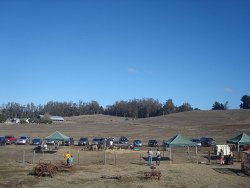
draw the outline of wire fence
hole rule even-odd
[[[147,150],[140,150],[136,151],[129,149],[107,150],[96,150],[98,151],[83,150],[79,148],[68,148],[67,147],[54,151],[49,151],[39,152],[39,153],[32,149],[27,149],[12,151],[12,156],[15,156],[17,162],[25,164],[36,164],[42,161],[50,161],[53,163],[61,162],[62,161],[66,163],[65,155],[68,151],[72,155],[74,160],[74,164],[83,165],[115,165],[138,164],[147,164]],[[161,161],[164,163],[196,163],[202,157],[201,153],[196,154],[195,150],[196,149],[192,148],[187,151],[179,148],[172,150],[171,159],[170,158],[170,151],[161,150]],[[156,161],[156,151],[154,151],[153,161]]]

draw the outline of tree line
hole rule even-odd
[[[66,102],[50,101],[43,105],[36,105],[33,103],[29,103],[25,106],[15,102],[11,102],[4,104],[0,107],[0,122],[4,121],[8,118],[36,118],[42,114],[47,114],[61,116],[65,117],[68,116],[89,115],[94,114],[101,114],[117,116],[125,117],[140,118],[144,118],[169,114],[174,113],[196,110],[200,110],[198,108],[194,108],[187,102],[179,106],[175,105],[172,99],[168,99],[165,103],[161,103],[157,100],[150,98],[145,99],[134,99],[126,101],[122,100],[121,101],[117,101],[112,105],[108,105],[105,109],[96,101],[87,102],[79,101],[78,103],[70,102]],[[212,110],[228,110],[228,100],[225,104],[215,101],[211,109]],[[244,95],[241,99],[242,103],[240,104],[240,108],[245,109],[250,109],[250,96]]]
[[[163,104],[161,103],[157,100],[150,98],[148,99],[135,99],[127,101],[119,101],[115,102],[115,104],[109,106],[105,109],[104,113],[109,115],[120,116],[136,118],[144,118],[163,115],[167,114],[180,112],[189,111],[193,110],[193,109],[189,103],[184,103],[180,106],[175,106],[172,100],[173,99],[169,99]]]
[[[242,103],[239,105],[241,109],[250,109],[250,96],[248,95],[243,95],[241,99]],[[226,110],[228,109],[228,105],[229,103],[227,100],[224,104],[217,101],[215,101],[213,105],[211,110]]]
[[[38,116],[43,114],[47,114],[61,116],[65,117],[68,116],[74,116],[92,114],[99,114],[104,112],[103,108],[95,101],[87,102],[79,101],[78,103],[70,102],[65,102],[51,101],[43,105],[36,105],[33,103],[29,103],[26,105],[22,105],[18,103],[14,102],[10,102],[6,104],[3,104],[0,109],[0,122],[4,121],[8,118],[26,118],[37,119]]]

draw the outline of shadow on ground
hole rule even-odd
[[[241,171],[240,169],[226,168],[211,168],[214,170],[219,173],[224,174],[237,176],[244,177],[248,177],[249,179],[249,176],[248,176]]]
[[[161,157],[161,161],[169,161],[171,159],[168,157]],[[157,159],[157,157],[153,157],[152,161],[156,161]],[[143,158],[146,162],[148,159],[147,157],[143,157]]]

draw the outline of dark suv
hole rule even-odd
[[[41,145],[42,143],[42,139],[38,138],[34,138],[34,140],[33,138],[30,144],[33,145]]]
[[[63,145],[66,146],[74,145],[74,140],[71,136],[70,139],[63,142]]]
[[[93,138],[92,141],[92,145],[96,145],[101,146],[99,145],[104,145],[105,139],[106,138]]]
[[[201,141],[201,146],[205,147],[209,147],[217,145],[216,144],[216,143],[214,139],[210,137],[203,137],[199,140]]]
[[[148,147],[157,147],[158,145],[158,144],[157,140],[149,140],[148,143]]]
[[[85,146],[89,145],[89,143],[88,138],[84,137],[80,138],[80,140],[78,141],[78,145],[81,146]]]
[[[119,140],[119,143],[124,144],[128,144],[129,141],[127,137],[123,136],[121,136]]]
[[[0,136],[0,145],[6,145],[6,140],[4,136]]]
[[[138,140],[134,140],[133,142],[133,146],[136,147],[142,147],[142,141],[137,139]]]

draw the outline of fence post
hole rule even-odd
[[[33,154],[33,165],[35,163],[35,159],[36,151],[34,149]]]
[[[104,150],[104,165],[106,165],[106,150]]]
[[[241,164],[243,161],[243,154],[241,150],[239,153],[239,157]]]
[[[79,164],[79,148],[78,150],[78,166]]]
[[[25,150],[23,150],[23,158],[22,162],[24,165],[25,161]]]
[[[208,163],[210,163],[211,156],[210,153],[210,149],[208,152]]]
[[[115,167],[117,163],[117,154],[115,150],[115,159],[114,163],[115,161]]]

